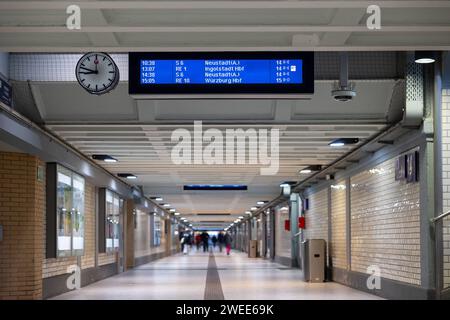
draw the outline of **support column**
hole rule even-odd
[[[126,208],[125,217],[126,215],[125,222],[125,270],[135,267],[134,246],[134,236],[136,213],[134,205],[134,199],[127,199],[125,204]]]
[[[301,205],[301,200],[298,193],[292,193],[290,196],[290,218],[291,250],[291,258],[293,267],[300,267],[299,254],[299,238],[298,231],[299,233],[298,223],[298,219],[300,211]]]
[[[42,299],[42,270],[45,253],[44,240],[45,192],[45,186],[44,175],[38,175],[38,171],[44,170],[44,163],[36,157],[26,154],[18,153],[0,152],[0,224],[3,230],[3,236],[0,240],[0,299]]]

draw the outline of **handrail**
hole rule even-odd
[[[440,215],[434,218],[433,218],[429,220],[433,223],[435,223],[440,220],[441,220],[449,215],[450,215],[450,211],[447,211],[447,212]]]

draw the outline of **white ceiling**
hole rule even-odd
[[[67,1],[0,1],[0,51],[13,52],[82,52],[96,50],[116,52],[163,50],[232,50],[273,49],[296,50],[300,49],[323,50],[401,50],[427,48],[446,50],[450,49],[450,1],[375,1],[380,5],[382,29],[373,31],[366,28],[367,8],[373,1],[228,1],[90,1],[76,2],[81,6],[82,18],[81,30],[75,31],[66,29],[66,7],[73,2]]]
[[[271,200],[279,194],[279,184],[284,181],[300,180],[298,171],[305,166],[318,164],[327,165],[351,150],[354,146],[332,149],[327,144],[335,138],[348,137],[358,137],[363,142],[387,126],[387,114],[392,109],[391,100],[397,80],[356,81],[357,96],[354,101],[347,103],[334,102],[330,94],[332,81],[316,81],[316,92],[310,100],[132,100],[127,94],[127,84],[123,83],[112,93],[99,97],[87,94],[74,82],[32,82],[30,86],[38,109],[43,117],[47,128],[88,156],[95,154],[108,154],[117,158],[120,162],[113,164],[100,164],[115,174],[122,172],[137,174],[138,178],[134,183],[143,187],[145,194],[149,196],[160,196],[192,221],[206,225],[200,221],[213,220],[216,226],[221,221],[233,221],[260,200]],[[192,132],[194,120],[203,120],[203,131],[213,127],[221,130],[242,128],[267,129],[280,129],[280,169],[276,175],[266,176],[260,174],[260,165],[174,165],[170,157],[171,151],[175,143],[171,141],[171,134],[175,129],[184,128]],[[243,192],[183,191],[183,184],[246,184],[249,189]],[[196,216],[200,213],[211,213],[211,216]],[[216,214],[229,212],[229,216]]]

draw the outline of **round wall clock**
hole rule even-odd
[[[87,91],[92,94],[100,95],[108,92],[114,89],[118,84],[120,76],[118,67],[110,56],[105,53],[87,53],[81,57],[77,64],[75,74],[76,72],[76,77],[80,85]]]

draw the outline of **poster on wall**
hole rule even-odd
[[[419,152],[415,151],[406,155],[406,167],[407,171],[406,180],[409,183],[418,181],[418,153]]]
[[[405,155],[401,155],[396,159],[395,168],[395,180],[398,181],[405,180],[406,178],[406,157]]]

